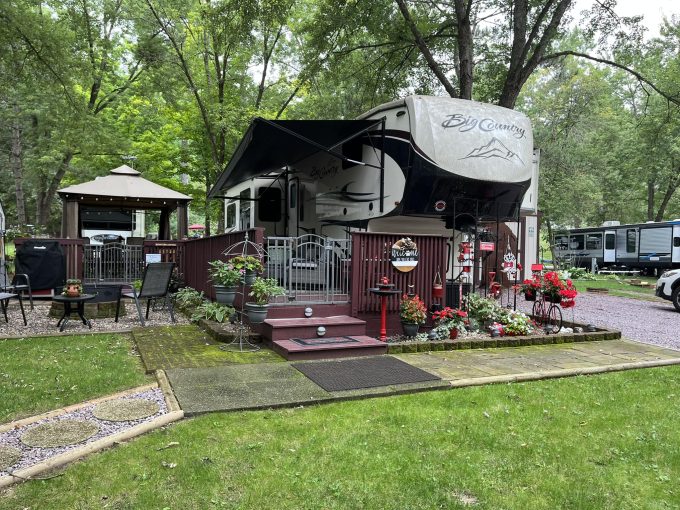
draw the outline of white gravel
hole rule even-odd
[[[30,336],[48,334],[60,334],[57,326],[58,318],[48,316],[52,300],[34,300],[35,309],[31,311],[28,299],[23,300],[28,325],[24,326],[19,307],[18,299],[9,300],[8,315],[9,322],[5,322],[4,317],[0,312],[0,338],[11,336]],[[119,317],[120,322],[116,323],[114,318],[91,318],[92,328],[91,330],[74,314],[67,324],[64,333],[75,334],[85,333],[89,331],[111,331],[126,330],[141,326],[133,301],[125,300],[127,314]],[[168,325],[172,324],[168,310],[151,310],[146,324],[150,326]],[[176,324],[188,324],[189,320],[181,313],[175,309]]]
[[[563,310],[563,318],[568,321],[605,327],[621,331],[623,337],[654,345],[680,350],[680,315],[669,301],[658,300],[650,301],[584,292],[579,294],[576,299],[576,307]],[[518,296],[518,308],[525,312],[531,310],[532,303]]]
[[[21,459],[10,469],[14,471],[28,467],[55,456],[105,437],[128,429],[134,426],[154,419],[168,412],[163,394],[160,389],[152,389],[140,393],[119,397],[123,399],[141,398],[153,401],[159,405],[159,412],[150,417],[132,421],[115,422],[97,419],[92,412],[96,404],[89,405],[72,412],[61,415],[55,418],[43,420],[0,434],[0,445],[18,448],[22,453]],[[21,442],[20,437],[27,430],[50,421],[64,420],[65,419],[87,420],[96,423],[99,427],[99,432],[82,443],[54,448],[44,448],[30,447]],[[0,469],[0,476],[8,474]]]

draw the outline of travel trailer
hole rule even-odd
[[[358,229],[373,232],[439,234],[451,237],[449,277],[455,276],[460,270],[455,247],[460,241],[486,237],[496,240],[495,249],[502,252],[511,244],[502,237],[502,232],[519,237],[520,258],[526,268],[537,261],[538,238],[537,205],[538,175],[538,152],[534,150],[530,120],[520,112],[472,101],[438,97],[410,96],[372,109],[355,120],[267,120],[259,118],[252,122],[224,173],[219,177],[209,196],[226,200],[225,224],[228,231],[264,226],[267,236],[297,236],[315,234],[334,238],[345,238],[350,231]]]
[[[680,218],[672,221],[621,225],[618,221],[609,221],[598,227],[571,229],[555,233],[553,237],[554,248],[557,257],[577,267],[591,268],[593,258],[599,268],[618,267],[650,271],[680,267]]]

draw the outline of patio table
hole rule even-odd
[[[64,307],[64,312],[57,324],[61,331],[63,332],[68,321],[73,311],[73,305],[76,304],[76,312],[83,323],[91,329],[92,328],[91,321],[85,318],[84,313],[84,306],[85,302],[94,299],[96,295],[94,294],[81,294],[80,296],[74,297],[59,295],[53,297],[53,301],[56,302],[62,303]]]

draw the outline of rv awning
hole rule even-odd
[[[341,148],[342,144],[357,137],[382,124],[383,120],[268,120],[256,117],[252,122],[227,166],[209,193],[208,198],[215,198],[220,196],[224,190],[247,180],[294,164],[318,152],[326,152],[346,161],[353,161],[342,155]]]

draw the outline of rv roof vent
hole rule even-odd
[[[607,221],[603,222],[602,226],[605,227],[609,227],[620,226],[620,221],[612,220]]]

